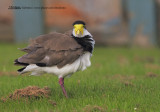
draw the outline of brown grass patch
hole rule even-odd
[[[158,75],[151,72],[148,72],[146,75],[146,76],[151,78],[155,77],[159,76]]]
[[[12,76],[17,76],[19,74],[15,71],[8,72],[4,72],[0,71],[0,76],[5,76],[3,75]]]
[[[154,57],[148,57],[150,56],[146,57],[142,57],[136,56],[134,58],[135,63],[136,62],[149,63],[154,63],[155,61]]]
[[[147,64],[149,63],[145,64],[145,68],[150,69],[151,69],[155,70],[160,69],[160,66],[156,64]]]
[[[51,100],[48,100],[50,101],[48,102],[54,106],[58,105],[57,104],[55,101]]]
[[[127,75],[129,76],[125,75],[117,74],[115,75],[114,76],[113,74],[112,79],[116,80],[115,79],[122,81],[131,80],[135,79],[135,76],[133,75]]]
[[[121,67],[129,65],[129,60],[124,56],[119,56],[118,55],[117,60]]]
[[[126,86],[133,86],[135,85],[131,82],[129,81],[123,81],[125,82],[121,82]]]
[[[33,98],[37,99],[44,98],[44,97],[48,98],[50,94],[50,89],[48,87],[40,88],[36,86],[29,86],[23,89],[18,89],[16,90],[11,94],[5,98],[3,97],[0,99],[4,102],[7,101],[9,99],[16,100],[22,98],[29,99],[33,99]]]
[[[95,66],[97,68],[103,67],[102,66],[102,64],[100,63],[95,63],[94,67]]]
[[[133,79],[134,81],[135,77],[134,75],[127,75],[129,76],[125,75],[117,74],[115,75],[114,75],[110,78],[113,80],[118,80],[119,81],[127,87],[128,86],[132,86],[133,88],[134,84],[132,82]]]
[[[106,112],[107,110],[107,108],[104,108],[100,106],[95,105],[95,106],[88,105],[82,110],[85,112]]]

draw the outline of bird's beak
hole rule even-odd
[[[81,34],[80,30],[77,30],[76,35],[80,35]]]
[[[75,26],[74,24],[75,34],[78,36],[83,35],[83,30],[84,26],[81,24],[76,24]]]

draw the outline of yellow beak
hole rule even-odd
[[[84,28],[83,24],[78,24],[74,25],[74,27],[76,36],[77,35],[83,35],[83,28]]]

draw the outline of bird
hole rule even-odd
[[[41,35],[33,39],[31,39],[28,46],[19,50],[26,52],[26,54],[14,60],[14,65],[18,65],[23,66],[23,67],[17,70],[19,74],[22,74],[30,72],[31,74],[29,75],[41,75],[45,73],[57,75],[59,80],[59,83],[62,89],[63,93],[66,98],[68,98],[67,92],[66,91],[64,87],[64,78],[70,76],[74,73],[78,71],[82,71],[86,69],[87,67],[91,66],[91,62],[90,59],[92,55],[93,49],[94,51],[95,40],[94,40],[92,35],[88,31],[86,27],[86,23],[85,22],[81,20],[76,20],[78,21],[73,22],[73,29],[68,31],[64,33],[52,32],[48,34]]]

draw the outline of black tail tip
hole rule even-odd
[[[18,63],[18,59],[15,59],[14,62],[17,63]]]
[[[21,72],[26,68],[26,67],[22,67],[24,68],[21,68],[16,71]]]
[[[14,62],[14,65],[26,66],[30,65],[27,63],[19,62],[17,58]]]

